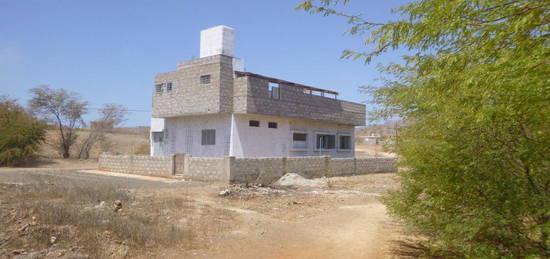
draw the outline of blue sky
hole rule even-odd
[[[0,95],[7,94],[25,104],[29,97],[28,89],[42,84],[77,92],[96,109],[105,103],[119,103],[131,110],[151,111],[151,93],[155,74],[175,70],[176,63],[199,57],[199,30],[222,24],[236,28],[236,56],[244,59],[247,71],[340,92],[340,99],[362,102],[368,97],[358,92],[358,86],[375,82],[380,76],[376,69],[376,64],[382,62],[399,61],[400,52],[387,53],[367,65],[360,61],[338,59],[343,49],[365,50],[361,36],[343,35],[349,27],[343,18],[335,17],[326,17],[293,10],[299,1],[295,0],[223,0],[211,1],[159,0],[155,1],[59,0],[0,0]],[[398,18],[389,11],[406,3],[402,0],[368,1],[356,0],[344,9],[356,13],[361,13],[371,21],[382,22]],[[149,112],[131,112],[125,126],[148,125],[150,116]],[[93,109],[87,119],[95,117]]]

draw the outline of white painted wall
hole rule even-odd
[[[231,116],[228,114],[216,114],[214,115],[188,116],[183,117],[169,118],[165,119],[166,136],[165,139],[164,152],[158,152],[163,154],[186,153],[196,157],[220,157],[229,155],[230,121]],[[216,129],[216,138],[215,145],[202,145],[201,140],[202,129]]]
[[[286,156],[290,157],[301,156],[315,156],[350,157],[354,157],[354,127],[350,126],[306,120],[285,118],[273,116],[246,114],[235,114],[233,119],[231,155],[238,157],[277,157]],[[327,133],[336,135],[336,148],[332,150],[327,150],[321,151],[315,149],[315,133]],[[293,151],[292,146],[292,131],[305,132],[308,136],[307,147],[305,150]],[[352,149],[346,151],[338,150],[338,134],[350,135],[351,139]],[[249,120],[256,120],[260,121],[260,127],[249,127]],[[276,129],[268,128],[268,122],[277,122],[278,128]]]
[[[303,156],[320,156],[343,157],[354,157],[355,141],[354,126],[344,125],[333,123],[328,123],[316,121],[295,119],[289,119],[289,125],[290,131],[299,131],[307,133],[307,150],[293,151],[295,150],[290,149],[288,157]],[[316,150],[316,134],[320,134],[333,134],[336,138],[335,149],[327,150]],[[351,150],[339,150],[339,135],[349,135],[351,139]],[[289,143],[290,141],[290,134],[289,132]]]
[[[229,56],[234,56],[234,29],[227,26],[221,25],[202,30],[200,33],[200,58],[221,54]]]
[[[151,118],[151,122],[150,129],[151,132],[160,132],[164,130],[164,118]]]
[[[231,155],[238,157],[280,157],[288,155],[289,137],[289,124],[288,119],[279,117],[262,115],[240,114],[235,114],[234,117],[232,143],[232,150]],[[260,120],[260,127],[249,127],[249,120]],[[278,126],[277,129],[268,128],[268,122],[277,122]]]
[[[188,116],[173,118],[166,118],[164,122],[165,134],[165,143],[159,147],[164,150],[152,150],[152,154],[159,155],[164,155],[176,153],[186,153],[196,157],[220,157],[224,156],[247,157],[278,157],[315,156],[354,157],[354,127],[350,126],[306,120],[294,119],[272,116],[248,114],[216,114],[214,115]],[[336,135],[336,148],[331,150],[316,150],[315,138],[317,133],[327,133]],[[307,149],[298,151],[292,149],[292,131],[306,132],[307,136]],[[216,145],[201,145],[201,133],[203,129],[216,129]],[[352,150],[339,150],[339,134],[349,135],[351,139]],[[249,120],[260,120],[260,127],[249,127]],[[269,122],[276,122],[278,127],[275,129],[267,127]]]

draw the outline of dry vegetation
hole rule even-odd
[[[145,126],[140,128],[117,128],[106,134],[106,138],[95,145],[90,152],[92,159],[96,159],[103,152],[110,152],[124,154],[149,154],[149,130]],[[39,154],[44,158],[60,158],[60,154],[53,146],[54,140],[58,134],[55,130],[48,130],[46,140],[47,138],[46,144],[43,145]],[[88,134],[88,129],[82,129],[75,132],[78,136],[76,145],[71,152],[72,157],[76,157],[77,150],[81,140]]]
[[[87,256],[94,258],[117,257],[147,257],[159,255],[163,249],[186,250],[200,248],[200,242],[195,242],[195,237],[206,232],[216,232],[223,231],[224,226],[212,222],[202,225],[193,220],[198,216],[207,221],[212,220],[210,215],[229,220],[231,216],[229,212],[204,206],[197,207],[184,196],[174,197],[156,195],[154,192],[145,195],[134,190],[121,189],[107,184],[98,185],[91,183],[83,184],[75,181],[49,177],[39,177],[36,182],[29,184],[0,184],[0,227],[3,231],[0,235],[0,257],[8,257],[23,253],[44,257],[76,257]],[[114,202],[120,202],[122,209],[115,209]]]
[[[10,177],[0,175],[0,250],[0,258],[14,256],[18,254],[26,256],[76,258],[82,257],[99,258],[149,258],[153,257],[174,258],[317,258],[321,257],[372,258],[386,257],[390,252],[389,241],[399,236],[396,226],[386,214],[384,206],[378,201],[378,196],[389,189],[399,188],[393,179],[393,174],[380,174],[331,178],[325,187],[302,187],[232,186],[230,195],[218,196],[219,192],[228,186],[182,182],[172,184],[144,181],[134,184],[130,179],[54,171],[47,174],[29,172],[9,173]],[[116,211],[114,201],[121,201],[121,210]]]

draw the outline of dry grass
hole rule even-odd
[[[104,141],[97,143],[91,151],[91,158],[96,158],[103,152],[109,152],[125,154],[143,154],[148,153],[149,143],[148,131],[132,131],[120,129],[115,129],[112,133],[107,133],[106,138]],[[42,145],[39,155],[50,158],[60,158],[59,154],[53,145],[54,141],[57,137],[58,132],[55,130],[48,130],[46,140],[47,138],[46,144]],[[71,153],[71,157],[76,157],[79,144],[79,140],[83,140],[88,133],[88,130],[78,130],[76,133],[78,137],[77,142],[73,147]]]
[[[194,241],[196,236],[209,231],[209,225],[202,226],[189,218],[198,218],[203,214],[212,214],[231,219],[227,211],[214,211],[208,208],[198,208],[189,200],[179,197],[161,197],[149,194],[145,195],[107,185],[81,184],[75,181],[40,176],[37,183],[21,185],[11,184],[0,184],[0,229],[7,230],[0,235],[0,257],[12,255],[16,249],[39,251],[52,248],[51,236],[56,238],[56,246],[68,249],[69,253],[81,253],[94,258],[119,257],[148,257],[154,252],[168,248],[173,249],[191,249],[200,243]],[[122,201],[123,206],[121,211],[115,212],[113,204],[116,200]],[[104,206],[100,205],[103,200]]]

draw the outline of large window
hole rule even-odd
[[[307,133],[303,132],[293,132],[292,135],[292,148],[296,150],[303,150],[307,149]]]
[[[339,135],[339,149],[342,150],[351,150],[352,145],[351,140],[351,136],[349,135]]]
[[[269,82],[268,86],[269,92],[269,94],[270,98],[275,99],[280,99],[280,91],[279,84]]]
[[[317,134],[316,137],[316,149],[320,150],[325,149],[335,149],[336,140],[335,135],[327,134]]]
[[[203,129],[201,133],[201,145],[215,145],[215,129]]]

